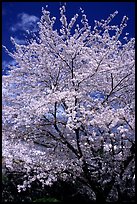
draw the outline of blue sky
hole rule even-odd
[[[50,11],[52,16],[57,16],[57,23],[56,25],[58,29],[59,21],[59,17],[60,19],[59,12],[60,2],[3,2],[2,5],[2,44],[6,46],[9,50],[13,50],[13,46],[10,41],[10,36],[14,37],[17,43],[24,43],[26,32],[26,30],[36,31],[37,29],[36,24],[40,18],[42,13],[41,8],[47,5]],[[74,14],[78,12],[81,6],[84,10],[91,26],[94,26],[94,20],[98,20],[105,19],[112,13],[118,9],[118,14],[113,21],[114,25],[119,24],[125,14],[129,17],[128,25],[126,29],[125,27],[124,33],[128,32],[130,38],[135,36],[135,2],[67,2],[67,15],[69,20]],[[14,65],[14,62],[3,49],[2,52],[2,69],[4,70],[9,63]]]

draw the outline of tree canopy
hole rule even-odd
[[[134,45],[135,41],[134,37],[128,40],[126,36],[122,37],[122,32],[127,23],[128,17],[124,16],[120,25],[112,25],[112,20],[118,13],[117,11],[110,15],[106,20],[96,21],[92,31],[86,15],[82,9],[68,22],[64,4],[60,9],[60,18],[61,26],[60,30],[53,28],[57,18],[51,16],[50,12],[46,9],[42,8],[42,15],[39,24],[39,32],[27,41],[25,45],[18,45],[12,37],[11,39],[16,50],[12,53],[5,48],[9,55],[16,61],[16,65],[10,67],[10,74],[3,77],[2,85],[3,89],[3,156],[6,167],[11,171],[20,171],[24,173],[23,182],[17,186],[19,192],[31,186],[31,184],[37,180],[41,182],[43,187],[46,185],[51,185],[60,178],[66,181],[68,180],[77,181],[83,184],[83,191],[88,188],[89,196],[94,200],[105,200],[115,201],[120,199],[127,192],[128,197],[134,195],[134,181],[135,177],[134,160],[135,148],[134,133],[134,99],[135,95],[134,90],[135,60]],[[76,24],[79,19],[81,19],[80,23]]]

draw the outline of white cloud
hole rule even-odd
[[[26,44],[26,41],[22,39],[18,39],[17,37],[14,37],[14,39],[17,44],[22,44],[20,45],[25,44]]]
[[[12,60],[8,61],[4,60],[2,63],[2,74],[5,75],[6,74],[7,75],[8,74],[8,70],[9,70],[8,66],[11,65],[13,66],[17,64],[15,60]]]
[[[24,13],[20,13],[18,16],[18,21],[15,25],[10,28],[13,32],[20,30],[26,31],[27,30],[33,31],[34,32],[38,30],[37,21],[38,23],[39,19],[37,16],[31,15]]]
[[[9,62],[10,61],[3,61],[2,64],[2,69],[5,70],[3,69],[8,68]]]

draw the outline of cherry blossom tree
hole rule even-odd
[[[38,180],[42,183],[42,188],[46,185],[51,185],[59,179],[66,181],[76,181],[82,184],[84,190],[88,190],[90,199],[98,201],[121,201],[125,196],[131,198],[134,194],[135,171],[134,164],[135,149],[134,132],[134,85],[135,59],[134,48],[135,38],[130,39],[126,36],[122,37],[122,32],[127,24],[128,17],[124,16],[120,25],[112,25],[112,20],[118,13],[117,11],[110,15],[106,20],[96,21],[92,30],[88,22],[86,15],[82,9],[68,22],[65,11],[64,4],[60,9],[60,18],[61,26],[60,30],[55,30],[55,24],[56,18],[51,16],[50,12],[46,9],[42,9],[42,14],[40,22],[38,23],[39,29],[38,34],[27,40],[25,45],[19,45],[11,38],[16,50],[12,53],[5,48],[9,55],[16,61],[16,65],[10,67],[10,74],[3,77],[3,114],[3,153],[4,165],[11,171],[20,171],[24,173],[23,182],[17,186],[19,192],[31,187],[32,183]]]

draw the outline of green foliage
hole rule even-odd
[[[8,182],[8,176],[7,178],[6,174],[2,174],[2,182],[4,183]]]
[[[55,198],[49,197],[44,197],[46,198],[35,199],[37,200],[33,201],[34,202],[61,202]]]

